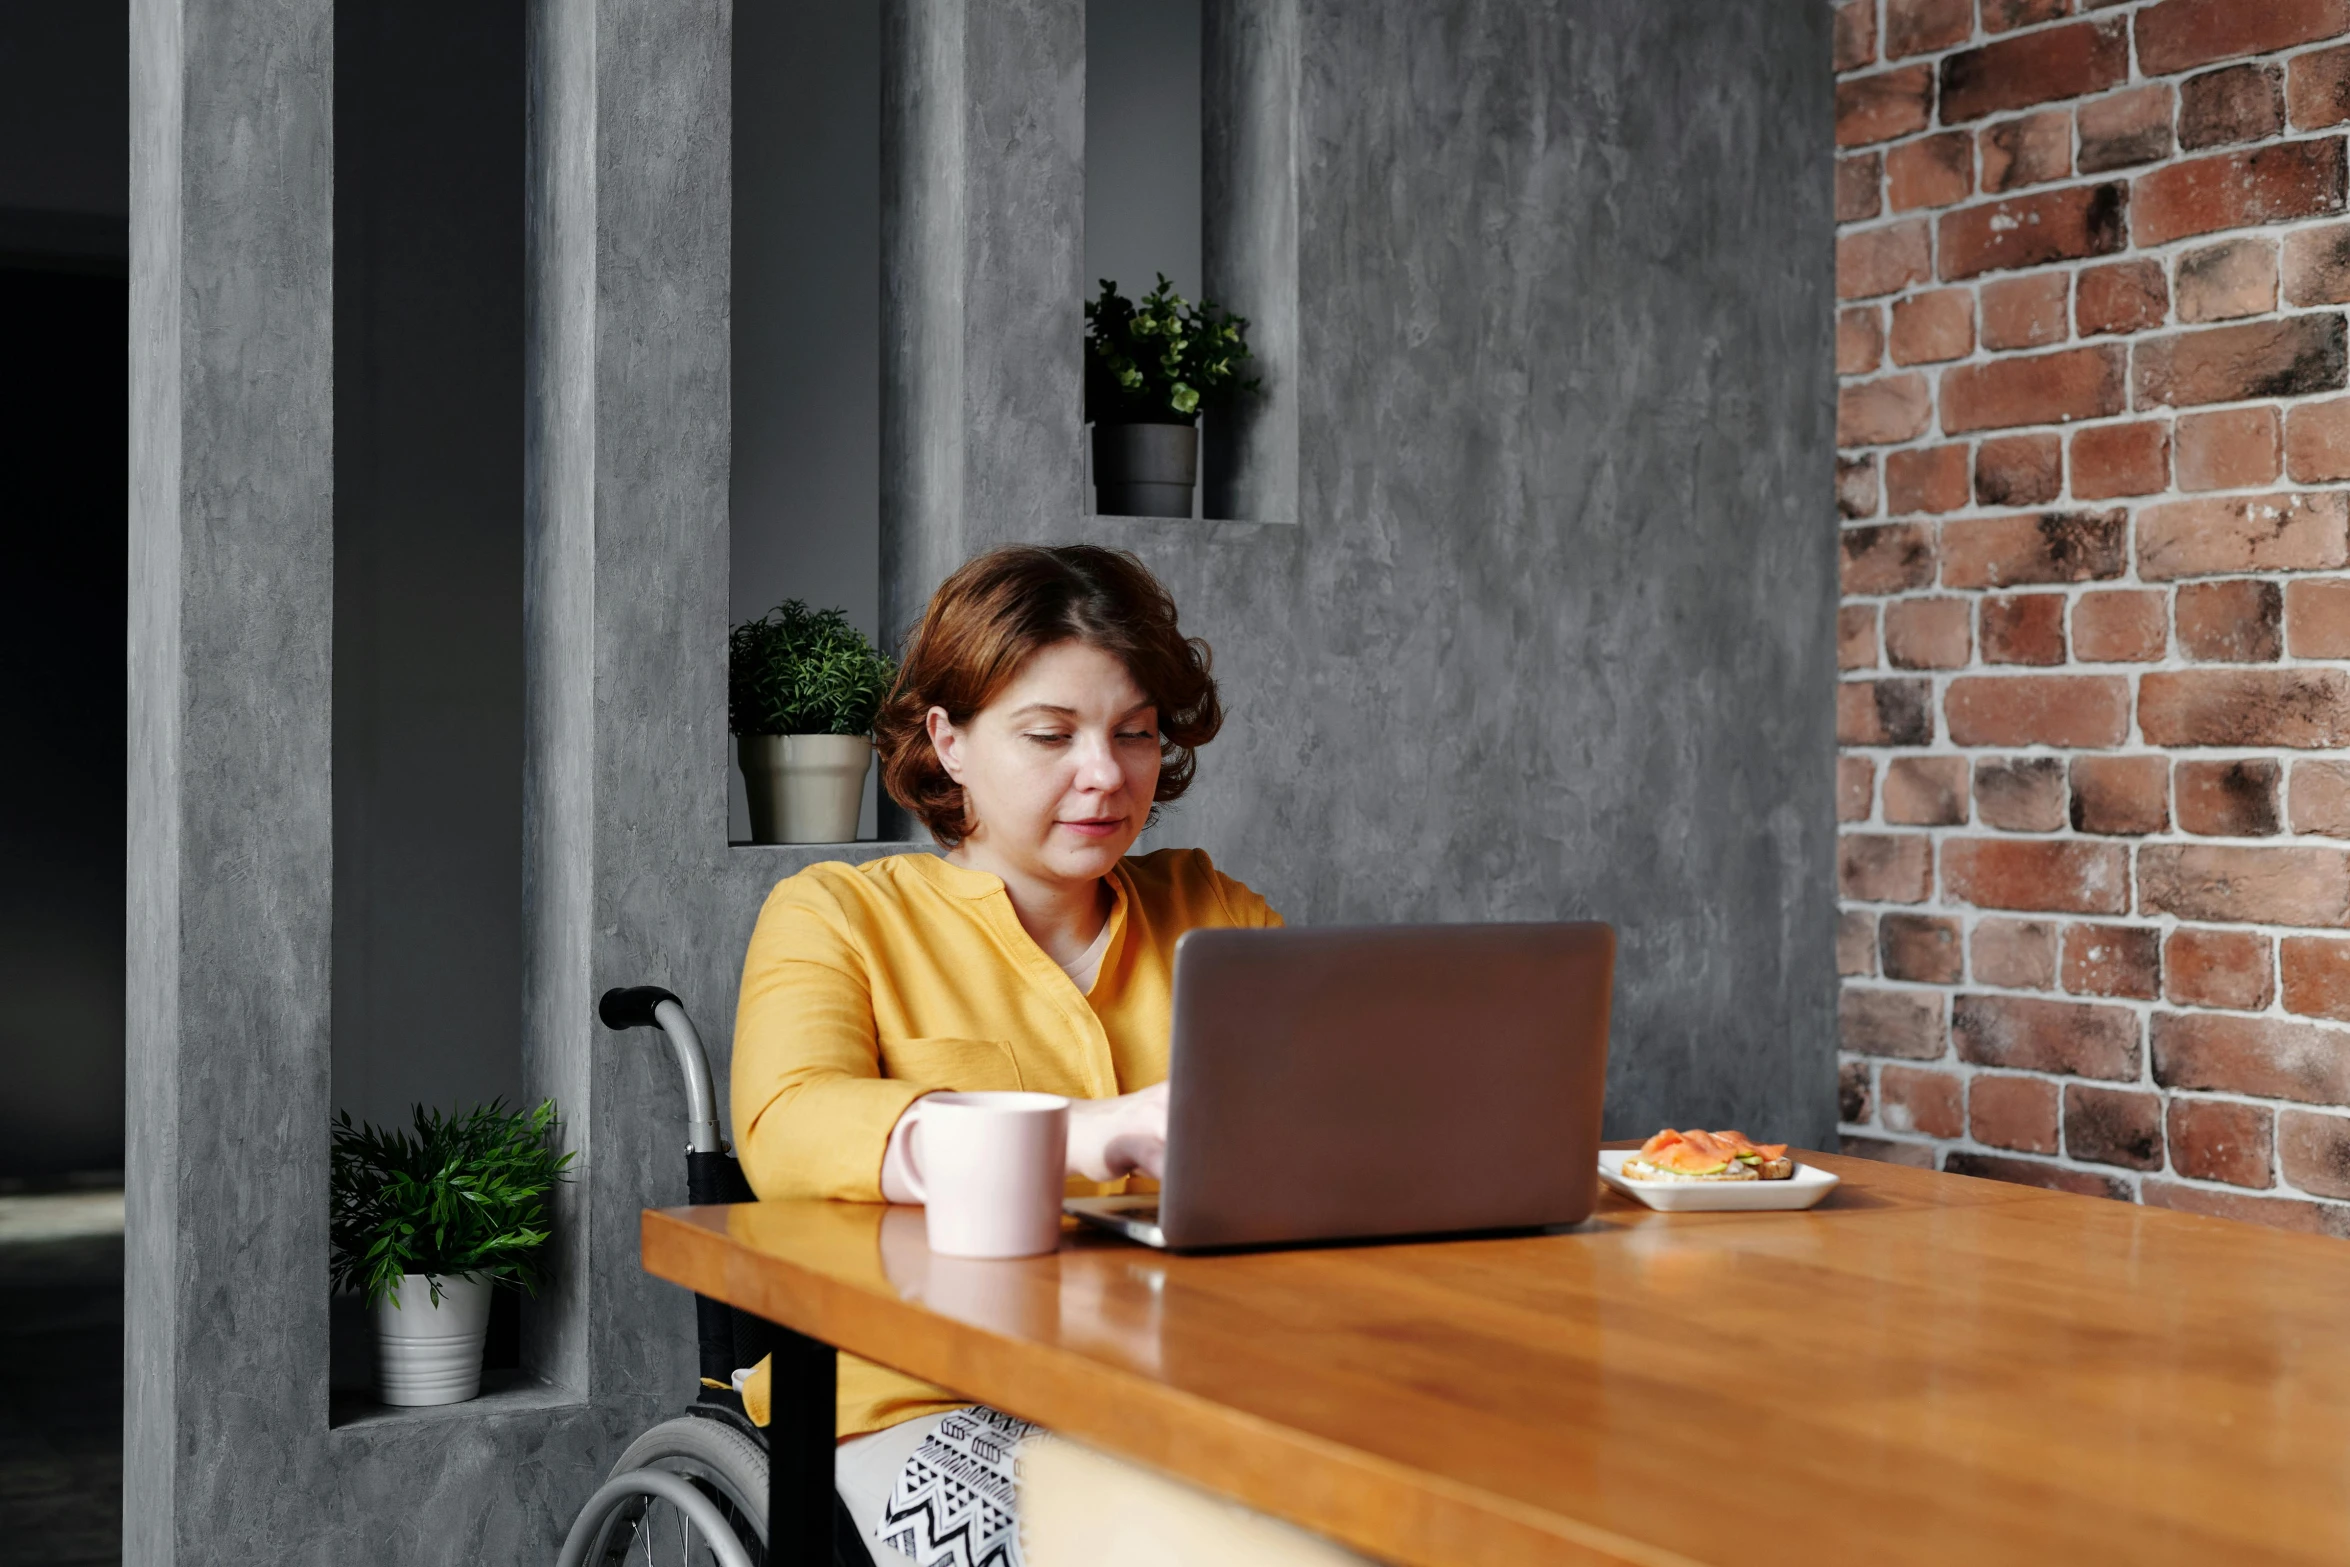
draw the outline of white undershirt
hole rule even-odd
[[[1100,966],[1105,955],[1110,936],[1110,922],[1105,918],[1101,929],[1088,947],[1073,960],[1059,965],[1081,992],[1089,995],[1097,980]]]

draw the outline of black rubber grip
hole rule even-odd
[[[679,999],[668,990],[655,986],[611,988],[602,995],[598,1007],[599,1016],[604,1025],[613,1030],[657,1026],[654,1009],[661,1002],[675,1002]]]

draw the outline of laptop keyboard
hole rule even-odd
[[[1127,1222],[1157,1226],[1160,1222],[1159,1206],[1155,1203],[1129,1208],[1119,1210],[1119,1217]]]

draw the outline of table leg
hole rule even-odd
[[[830,1345],[777,1326],[773,1330],[769,1439],[768,1562],[777,1567],[834,1567],[836,1384],[836,1350]]]

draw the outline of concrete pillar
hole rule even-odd
[[[125,1475],[125,1562],[238,1559],[304,1529],[324,1474],[327,1370],[326,1141],[332,853],[330,729],[332,598],[332,6],[328,0],[135,0],[132,15],[132,359]]]
[[[1203,451],[1204,510],[1207,517],[1287,524],[1297,522],[1298,430],[1298,132],[1301,24],[1297,0],[1202,0],[1202,230],[1204,295],[1246,319],[1259,392],[1239,394],[1228,409],[1211,417]]]
[[[778,879],[842,851],[818,846],[728,847],[725,688],[729,595],[732,8],[729,0],[533,0],[526,324],[524,1074],[530,1093],[560,1100],[585,1169],[560,1213],[566,1239],[548,1302],[525,1318],[528,1363],[584,1399],[603,1429],[630,1433],[691,1396],[696,1383],[690,1298],[638,1268],[640,1210],[683,1200],[684,1095],[669,1056],[650,1032],[616,1036],[595,1022],[595,999],[610,986],[653,983],[675,990],[699,1024],[724,1099],[740,964],[762,900]],[[882,842],[849,852],[856,859],[914,847]]]
[[[1085,0],[885,0],[883,75],[883,220],[882,630],[893,644],[916,620],[931,588],[967,556],[985,547],[1062,528],[1084,513],[1081,387]]]
[[[637,1215],[647,1203],[672,1200],[682,1178],[677,1092],[668,1062],[646,1044],[606,1034],[594,1020],[595,997],[613,984],[668,984],[721,1043],[742,939],[724,925],[729,403],[730,4],[724,0],[545,0],[532,9],[527,301],[525,1081],[565,1105],[588,1172],[560,1215],[569,1235],[550,1309],[530,1317],[528,1357],[556,1379],[603,1402],[649,1400],[692,1384],[690,1326],[669,1289],[635,1268]]]

